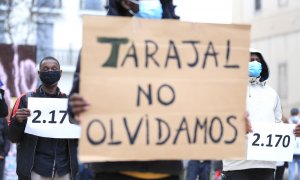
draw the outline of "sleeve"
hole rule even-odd
[[[275,116],[275,122],[277,123],[281,123],[282,121],[282,110],[279,96],[277,94],[275,102],[274,114]]]
[[[8,125],[6,120],[4,123],[4,135],[3,133],[4,137],[4,142],[5,140],[4,149],[4,153],[3,155],[4,157],[7,156],[10,148],[11,143],[10,142],[8,136]]]
[[[81,54],[80,52],[78,59],[76,69],[74,74],[72,87],[68,97],[69,97],[73,94],[75,93],[79,93],[80,77],[80,64]],[[69,116],[69,117],[73,119],[74,117],[74,116],[73,112],[72,112],[70,107],[68,103],[68,109],[67,109]]]
[[[108,11],[107,15],[110,16],[122,16],[121,10],[122,11],[119,4],[120,4],[120,0],[109,0]]]
[[[18,122],[15,117],[17,110],[23,108],[27,108],[27,99],[26,95],[23,95],[17,99],[15,103],[9,120],[8,123],[9,128],[8,129],[8,134],[9,140],[13,142],[14,143],[22,141],[22,137],[23,137],[26,124],[27,121],[24,121],[21,123]]]
[[[0,89],[0,117],[6,117],[8,114],[8,108],[6,102],[5,103],[4,90],[2,89]]]
[[[73,82],[71,90],[69,94],[78,93],[79,91],[80,74],[80,64],[81,58],[81,54],[80,52],[78,59],[76,68],[73,78]]]

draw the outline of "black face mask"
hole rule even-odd
[[[60,71],[47,71],[45,72],[40,72],[40,76],[39,74],[40,79],[43,83],[47,85],[51,85],[59,81],[61,76]]]

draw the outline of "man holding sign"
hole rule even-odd
[[[95,179],[104,180],[132,180],[145,179],[168,180],[179,180],[179,174],[182,173],[182,165],[181,161],[124,161],[122,162],[105,162],[93,163],[92,165],[95,175]],[[109,7],[108,16],[133,16],[135,15],[142,18],[158,19],[162,18],[173,19],[178,19],[179,17],[175,15],[172,0],[157,0],[149,1],[127,0],[109,0]],[[80,63],[78,63],[76,71],[74,77],[73,87],[70,94],[70,107],[71,113],[75,115],[76,119],[80,114],[88,109],[88,104],[84,98],[79,94],[79,87]],[[83,121],[87,121],[84,118]]]
[[[249,114],[249,118],[250,122],[278,123],[281,122],[282,117],[282,113],[280,101],[279,97],[275,91],[270,86],[266,85],[266,81],[269,76],[269,70],[267,65],[261,53],[256,50],[251,49],[249,67],[249,85],[247,97],[247,110]],[[274,180],[274,171],[276,167],[276,161],[266,161],[244,160],[238,161],[230,160],[223,160],[223,178],[227,180],[253,180],[257,179],[266,180]]]
[[[28,110],[29,98],[36,98],[40,97],[40,101],[45,101],[49,102],[57,98],[66,98],[67,96],[59,90],[57,85],[62,73],[58,60],[53,57],[46,57],[41,60],[38,73],[42,84],[36,91],[25,94],[18,98],[14,106],[9,125],[9,137],[12,142],[18,143],[17,150],[17,173],[20,180],[40,180],[52,178],[53,179],[67,180],[74,179],[76,176],[78,167],[77,158],[77,139],[66,139],[62,137],[53,139],[50,133],[48,137],[30,134],[24,131],[26,127],[30,122],[44,126],[50,126],[54,124],[61,124],[66,117],[66,110],[62,118],[57,119],[58,114],[56,111],[46,112],[52,117],[48,119],[44,118],[45,111],[39,110]],[[45,105],[48,110],[53,108]],[[33,120],[29,120],[33,116]],[[40,102],[41,105],[44,102]],[[52,133],[56,133],[54,130]]]

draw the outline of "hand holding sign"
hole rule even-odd
[[[294,130],[293,129],[293,133],[294,133],[296,137],[300,137],[300,124],[297,124]]]
[[[89,104],[82,96],[77,93],[75,93],[71,95],[69,99],[69,105],[71,109],[72,113],[74,113],[75,116],[79,116],[80,114],[80,113],[84,112],[88,109],[89,105]],[[78,122],[80,119],[75,117]]]
[[[21,123],[28,118],[31,114],[29,109],[23,108],[22,109],[18,109],[16,113],[16,117],[15,115],[17,121],[20,123]]]

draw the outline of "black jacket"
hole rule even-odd
[[[8,109],[7,105],[5,101],[4,94],[4,90],[2,89],[0,89],[0,117],[6,117],[8,114]]]
[[[6,118],[2,118],[1,116],[0,121],[0,156],[4,156],[3,157],[7,156],[8,153],[10,148],[10,142],[8,138],[8,127]]]
[[[18,98],[15,104],[10,118],[9,127],[9,138],[12,142],[17,143],[17,173],[19,177],[27,178],[30,179],[31,173],[33,166],[35,155],[36,148],[39,137],[31,134],[24,133],[26,122],[20,123],[16,121],[15,116],[17,109],[27,108],[27,97],[48,97],[43,93],[39,87],[35,92],[24,94]],[[78,171],[77,151],[78,141],[77,139],[67,139],[68,147],[68,151],[70,167],[70,174],[72,179],[75,179]],[[58,97],[63,98],[67,97],[65,94],[61,93],[58,88]]]

